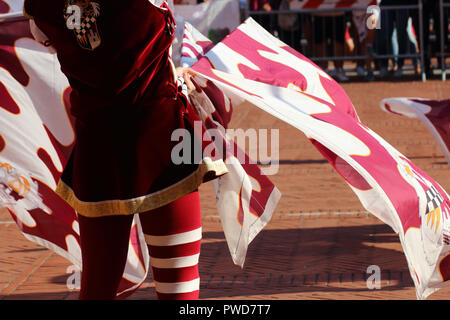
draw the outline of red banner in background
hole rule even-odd
[[[377,4],[377,0],[294,0],[290,2],[290,9],[313,9],[332,8],[336,8],[359,7],[366,7]]]

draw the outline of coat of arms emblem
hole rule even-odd
[[[94,50],[101,45],[101,39],[97,24],[97,20],[100,14],[100,4],[97,2],[89,0],[66,0],[66,4],[64,10],[64,15],[67,27],[74,31],[78,43],[83,49],[90,50]]]

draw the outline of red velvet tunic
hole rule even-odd
[[[98,216],[144,212],[164,205],[196,189],[206,176],[212,178],[226,172],[223,162],[216,162],[212,165],[198,164],[174,165],[171,160],[171,150],[179,142],[171,140],[172,132],[178,128],[191,129],[197,117],[184,96],[178,92],[169,60],[169,50],[174,34],[174,20],[168,6],[157,7],[147,0],[112,1],[108,0],[61,0],[29,1],[25,1],[25,11],[45,34],[56,51],[63,72],[67,77],[72,88],[71,99],[71,112],[76,117],[75,131],[77,138],[72,155],[62,175],[56,192],[84,216]],[[76,8],[81,8],[78,21]]]

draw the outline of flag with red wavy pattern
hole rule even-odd
[[[390,226],[398,233],[416,289],[417,298],[423,299],[440,288],[449,284],[450,276],[450,199],[445,190],[435,181],[377,134],[361,123],[353,106],[344,89],[326,73],[308,59],[271,35],[250,17],[235,31],[209,51],[193,67],[200,77],[209,80],[226,93],[237,95],[270,114],[302,131],[342,177],[359,198],[363,206],[370,212]]]
[[[431,133],[440,147],[449,165],[450,165],[450,100],[432,100],[421,98],[413,98],[399,97],[397,98],[391,98],[383,99],[380,103],[381,109],[388,113],[396,115],[420,120],[427,128]]]
[[[6,22],[0,23],[0,207],[6,207],[23,234],[28,239],[52,250],[66,258],[81,269],[81,252],[79,240],[79,232],[76,212],[56,195],[54,190],[74,144],[75,139],[70,112],[69,96],[70,92],[68,81],[62,73],[56,56],[32,37],[28,20]],[[119,296],[124,297],[134,291],[146,278],[149,262],[149,257],[138,219],[133,222],[130,238],[128,260],[118,292]],[[0,12],[6,13],[12,10],[19,1],[0,1]]]
[[[216,202],[231,255],[234,263],[242,267],[245,261],[246,252],[251,242],[264,228],[270,220],[275,209],[281,197],[281,193],[270,180],[267,175],[267,171],[263,172],[249,156],[239,147],[226,131],[231,117],[233,107],[238,105],[244,100],[236,95],[230,97],[210,80],[197,76],[194,81],[196,88],[189,96],[192,103],[207,130],[214,132],[216,148],[225,150],[226,155],[221,154],[220,157],[226,158],[228,173],[212,182],[216,197]],[[200,33],[190,23],[185,23],[181,60],[182,65],[190,67],[205,55],[214,45],[211,41]]]

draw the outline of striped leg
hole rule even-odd
[[[159,299],[176,299],[180,300],[187,299],[191,300],[198,299],[200,282],[198,267],[202,235],[200,205],[198,192],[193,192],[170,204],[161,208],[146,213],[140,214],[140,217],[150,254],[150,261],[156,286],[156,291]]]

